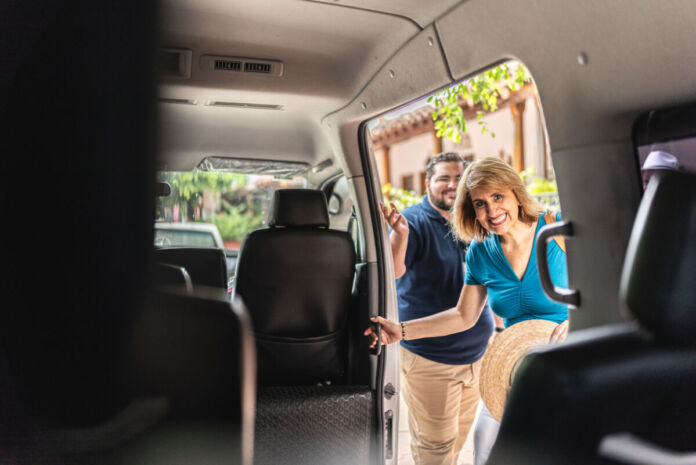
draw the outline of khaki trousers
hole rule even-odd
[[[411,450],[415,465],[456,465],[459,454],[475,418],[480,397],[478,381],[481,361],[466,365],[450,365],[431,361],[400,347],[401,361],[401,392],[408,409],[408,421],[411,438]]]

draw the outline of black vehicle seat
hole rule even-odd
[[[128,402],[118,412],[101,422],[78,428],[53,427],[44,429],[36,446],[46,458],[68,464],[115,464],[148,463],[156,464],[221,463],[249,465],[253,464],[253,430],[255,399],[255,349],[249,316],[240,299],[230,302],[225,291],[214,288],[199,288],[191,295],[184,291],[150,291],[141,312],[136,317],[112,384],[123,393]]]
[[[498,437],[488,464],[517,463],[584,463],[673,463],[687,463],[686,458],[696,459],[696,299],[694,272],[696,268],[696,175],[675,172],[654,177],[646,191],[635,220],[623,268],[620,292],[620,302],[623,310],[635,318],[634,322],[623,325],[587,330],[572,341],[528,355],[521,364],[511,390]]]
[[[193,294],[193,283],[188,273],[184,267],[163,263],[155,263],[153,266],[153,284],[160,287],[179,288],[184,290],[188,294]]]
[[[155,248],[154,253],[156,262],[166,264],[176,265],[184,268],[190,276],[192,282],[194,286],[200,285],[227,288],[227,266],[224,250],[215,248],[203,248],[174,247],[170,248]]]
[[[346,338],[346,321],[351,302],[351,294],[355,270],[355,256],[351,237],[346,232],[328,229],[329,222],[325,196],[322,191],[306,189],[285,189],[276,191],[269,216],[269,228],[251,232],[245,238],[240,248],[237,266],[235,293],[242,297],[250,309],[258,347],[259,383],[263,385],[283,385],[314,384],[325,381],[340,382],[346,370],[347,357]]]
[[[355,253],[351,236],[346,231],[330,230],[326,198],[322,191],[307,189],[284,189],[275,192],[269,218],[269,228],[248,233],[241,245],[237,265],[235,294],[241,296],[249,308],[256,338],[258,359],[258,387],[255,443],[255,461],[256,465],[297,464],[369,464],[374,417],[372,394],[368,386],[345,386],[348,360],[348,316],[353,304],[353,284],[355,273]]]

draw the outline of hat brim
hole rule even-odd
[[[534,319],[536,320],[528,320],[512,325],[496,336],[483,357],[480,375],[479,388],[483,402],[494,418],[501,422],[508,393],[514,377],[517,366],[522,359],[530,350],[549,344],[550,336],[558,324],[547,320]]]

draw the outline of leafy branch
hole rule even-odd
[[[481,129],[481,133],[489,132],[495,138],[495,133],[489,130],[486,123],[483,119],[484,112],[492,112],[498,110],[498,100],[502,97],[503,89],[507,88],[511,91],[518,90],[527,83],[531,81],[531,76],[526,68],[522,64],[515,62],[509,62],[491,68],[467,80],[433,95],[426,100],[435,107],[432,115],[437,137],[446,137],[457,143],[461,142],[461,135],[467,131],[467,124],[461,102],[470,102],[474,105],[480,104],[483,111],[478,111],[476,116],[477,122]]]

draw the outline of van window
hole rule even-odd
[[[155,245],[163,246],[221,247],[234,250],[238,249],[244,236],[249,232],[266,226],[269,208],[274,190],[286,188],[304,188],[308,185],[306,175],[296,173],[288,177],[282,177],[272,174],[251,174],[243,172],[225,171],[204,171],[197,170],[188,172],[163,171],[158,173],[158,181],[170,184],[171,192],[169,196],[159,198],[156,208],[155,233]],[[263,165],[257,171],[263,173]]]
[[[392,202],[401,210],[422,200],[425,193],[425,167],[430,157],[442,152],[456,152],[468,161],[489,157],[497,157],[512,165],[520,174],[532,196],[548,210],[560,211],[560,203],[536,89],[528,70],[520,62],[510,61],[486,70],[470,78],[383,115],[368,122],[368,142],[371,142],[385,201]]]

